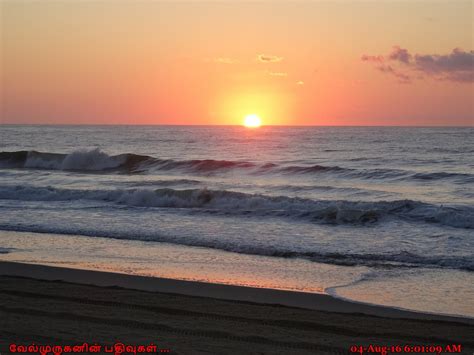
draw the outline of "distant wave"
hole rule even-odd
[[[358,169],[336,166],[317,165],[301,166],[288,166],[271,163],[257,163],[245,161],[239,161],[204,159],[186,160],[181,161],[169,159],[161,159],[145,155],[139,155],[130,153],[111,156],[97,149],[91,150],[79,150],[69,154],[47,153],[31,151],[0,152],[0,168],[58,170],[95,173],[114,173],[118,172],[131,174],[135,173],[150,174],[166,171],[178,171],[193,174],[211,174],[237,170],[246,172],[250,174],[270,174],[301,175],[329,173],[333,173],[343,177],[366,179],[419,180],[431,180],[450,179],[460,183],[474,183],[474,174],[443,172],[428,172],[424,173],[395,169]]]
[[[34,201],[62,201],[85,200],[101,201],[130,206],[141,207],[191,208],[204,212],[225,215],[241,215],[270,216],[303,219],[314,222],[336,224],[356,224],[373,223],[381,220],[386,217],[393,217],[407,219],[414,221],[435,223],[458,228],[474,228],[474,207],[462,206],[441,206],[409,200],[369,202],[316,200],[283,196],[271,196],[222,190],[195,189],[179,190],[167,188],[155,189],[121,189],[105,190],[61,189],[50,187],[21,186],[0,186],[0,199]]]
[[[0,167],[7,168],[20,168],[54,170],[85,171],[83,172],[99,171],[104,172],[123,171],[128,173],[179,170],[184,170],[196,173],[209,173],[234,169],[253,169],[257,172],[265,172],[304,173],[319,172],[344,169],[337,167],[329,167],[316,165],[312,166],[297,166],[281,167],[274,163],[260,164],[244,161],[238,161],[203,159],[177,161],[170,159],[160,159],[145,155],[125,154],[110,156],[98,149],[91,150],[80,150],[69,154],[47,153],[32,151],[0,152]]]
[[[417,173],[412,175],[412,178],[422,180],[437,180],[453,178],[463,178],[465,182],[469,182],[473,183],[474,181],[474,176],[473,174],[463,173],[458,173],[438,172],[434,172],[432,173]]]
[[[338,166],[328,166],[314,165],[312,166],[292,166],[280,168],[279,171],[286,173],[293,173],[306,174],[322,172],[333,171],[348,171],[353,169],[345,169]]]
[[[69,154],[47,153],[32,151],[0,152],[0,167],[7,168],[23,168],[53,170],[90,171],[111,171],[121,170],[133,172],[142,162],[146,161],[151,157],[132,154],[123,154],[114,156],[110,156],[98,149],[91,150],[80,150]]]

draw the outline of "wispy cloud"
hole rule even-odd
[[[459,48],[454,48],[451,53],[445,54],[411,54],[408,50],[395,45],[391,51],[387,56],[379,55],[361,55],[361,61],[372,62],[379,71],[390,74],[394,76],[404,83],[411,82],[413,77],[423,78],[426,77],[438,80],[444,80],[462,83],[469,83],[474,82],[474,51],[465,51]]]
[[[404,73],[396,69],[395,69],[390,65],[380,65],[376,68],[380,71],[387,74],[390,74],[398,78],[401,83],[411,83],[412,79],[410,75]]]
[[[298,85],[304,85],[304,81],[300,81],[302,80],[298,81],[295,83]]]
[[[287,77],[288,75],[288,73],[284,72],[268,72],[268,75],[278,77]]]
[[[260,62],[266,63],[270,63],[281,62],[283,59],[283,57],[276,56],[272,55],[259,54],[258,56],[257,54],[257,60]]]
[[[364,61],[373,62],[377,62],[379,63],[384,62],[384,57],[381,55],[374,56],[372,55],[365,55],[365,54],[361,56],[361,60]]]

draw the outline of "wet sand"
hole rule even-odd
[[[346,354],[353,345],[416,345],[431,346],[462,345],[464,353],[472,354],[474,349],[474,319],[418,313],[343,301],[326,295],[222,285],[164,279],[6,262],[0,262],[0,350],[3,354],[12,342],[20,344],[56,344],[71,345],[85,342],[111,345],[118,341],[127,344],[153,344],[177,354],[234,354],[238,353],[267,354]]]

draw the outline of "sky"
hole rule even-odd
[[[245,114],[256,114],[269,125],[474,125],[474,100],[473,1],[454,0],[304,1],[192,1],[112,0],[92,1],[88,0],[48,1],[0,0],[0,123],[9,124],[241,124]]]

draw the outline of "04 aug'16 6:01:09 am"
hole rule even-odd
[[[446,353],[462,353],[462,344],[433,345],[379,345],[371,344],[367,346],[361,345],[352,345],[349,349],[349,353],[360,354],[360,355],[367,354],[379,354],[384,355],[402,353],[412,353],[414,354],[423,353],[440,355]]]

